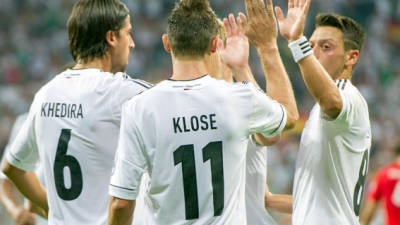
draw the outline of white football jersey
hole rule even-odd
[[[297,157],[293,196],[293,225],[354,225],[359,224],[358,217],[364,190],[365,177],[367,172],[368,162],[371,143],[371,130],[367,103],[357,89],[349,80],[344,79],[336,81],[343,103],[342,110],[336,119],[330,120],[327,115],[322,112],[318,104],[315,105],[311,112],[302,134],[299,152]]]
[[[267,147],[257,144],[253,138],[250,138],[247,150],[246,159],[246,173],[245,196],[246,203],[247,223],[249,225],[276,225],[276,223],[268,212],[265,207],[265,193],[267,182]]]
[[[118,146],[115,171],[111,179],[110,194],[119,198],[133,200],[137,198],[142,174],[146,171],[150,176],[150,185],[147,195],[150,201],[145,201],[145,205],[151,213],[144,220],[147,225],[182,224],[246,224],[245,192],[245,167],[247,140],[250,134],[261,133],[267,136],[276,136],[286,125],[286,112],[279,103],[270,99],[265,93],[248,83],[231,84],[206,76],[188,81],[178,81],[166,80],[144,93],[135,97],[124,105],[121,126],[121,134]]]
[[[23,170],[30,171],[35,169],[39,159],[43,164],[49,207],[49,224],[60,225],[82,224],[99,225],[106,224],[109,198],[108,189],[114,157],[118,141],[122,105],[125,101],[150,87],[147,83],[131,79],[126,75],[122,73],[113,74],[104,72],[98,69],[85,69],[81,70],[68,70],[58,75],[47,84],[36,94],[27,119],[17,137],[7,158],[11,164]]]

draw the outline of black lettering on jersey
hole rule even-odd
[[[186,126],[186,119],[184,116],[182,122],[183,120],[183,124],[184,132],[190,132],[190,128],[189,130]]]
[[[83,112],[83,108],[82,104],[59,103],[47,102],[43,102],[41,106],[41,117],[46,117],[67,118],[73,118],[75,119],[80,118],[84,118]]]
[[[42,117],[46,117],[46,108],[48,104],[49,103],[43,103],[41,107],[41,115]]]
[[[83,111],[82,106],[83,105],[79,104],[78,109],[77,117],[83,118]]]
[[[60,106],[61,104],[60,103],[56,103],[56,112],[55,110],[56,114],[55,112],[55,117],[60,117],[60,113],[59,115],[60,110]]]
[[[62,102],[61,109],[61,117],[66,117],[67,115],[67,104],[63,103]]]
[[[191,127],[193,131],[197,131],[199,128],[199,122],[197,117],[196,116],[192,116],[191,119]]]
[[[218,127],[214,126],[216,121],[215,118],[216,114],[211,114],[209,115],[210,117],[210,125],[211,129],[214,129],[212,130],[218,129],[216,128]]]
[[[200,120],[202,124],[201,128],[202,130],[206,130],[208,129],[207,116],[205,115],[201,115],[200,118]]]
[[[55,104],[53,103],[49,103],[48,112],[47,116],[50,117],[54,117],[54,112]]]
[[[179,125],[180,123],[179,124],[180,117],[176,118],[173,118],[173,120],[174,132],[177,133],[177,129],[179,129],[179,132],[182,133],[182,130]]]
[[[184,117],[177,117],[173,118],[173,125],[174,133],[183,133],[199,131],[200,129],[205,131],[210,129],[215,130],[217,129],[216,122],[216,114],[211,114],[207,115],[202,115],[198,116],[194,115],[189,118],[191,119]]]
[[[74,103],[71,107],[71,116],[72,118],[76,118],[76,114],[75,113],[76,109],[76,105]]]

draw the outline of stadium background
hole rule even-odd
[[[66,64],[72,61],[67,44],[66,22],[75,0],[0,0],[0,156],[6,144],[11,127],[17,115],[28,110],[34,93],[46,82],[59,72]],[[313,0],[306,27],[306,35],[309,36],[314,27],[313,21],[316,14],[322,12],[334,12],[351,17],[362,24],[368,35],[360,60],[353,74],[353,82],[357,85],[369,104],[373,136],[373,141],[368,180],[370,180],[378,168],[393,159],[394,149],[399,146],[400,120],[400,0]],[[171,0],[123,0],[131,10],[134,39],[137,47],[132,51],[127,71],[131,76],[155,83],[170,76],[171,72],[171,64],[169,55],[163,51],[161,36],[165,31],[167,15],[175,2]],[[296,155],[303,125],[314,102],[304,86],[299,69],[293,61],[285,41],[278,39],[282,58],[292,81],[301,117],[295,130],[284,136],[281,142],[268,150],[268,181],[271,192],[282,193],[291,193]],[[231,12],[244,12],[244,0],[212,0],[211,4],[219,17],[225,17]],[[253,71],[260,84],[265,85],[261,67],[256,53],[253,48],[250,61]],[[0,205],[0,225],[8,224],[4,209]],[[275,215],[280,224],[289,224],[290,216]],[[280,5],[285,11],[287,0],[274,0],[274,5]],[[377,224],[381,224],[378,219]]]

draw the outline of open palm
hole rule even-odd
[[[290,42],[298,39],[302,37],[305,25],[306,18],[309,8],[311,0],[289,0],[288,5],[288,12],[286,18],[284,16],[282,11],[280,7],[275,7],[276,14],[281,35]]]
[[[230,13],[228,22],[228,19],[224,19],[224,25],[226,32],[226,42],[225,47],[221,39],[219,41],[217,47],[220,56],[223,62],[232,68],[242,67],[248,64],[249,52],[249,44],[243,26],[243,17],[242,19],[238,17],[236,21],[234,16]]]

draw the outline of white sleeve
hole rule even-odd
[[[139,192],[140,183],[142,176],[147,170],[145,151],[141,135],[134,120],[135,116],[134,107],[134,103],[132,100],[123,105],[120,134],[117,152],[116,154],[115,165],[111,179],[109,193],[112,196],[129,200],[135,200]]]
[[[152,87],[152,85],[144,81],[130,78],[129,76],[123,73],[118,73],[114,75],[118,81],[118,85],[115,89],[114,95],[113,96],[111,100],[111,108],[114,118],[118,121],[122,120],[121,119],[121,110],[123,103],[124,103],[133,97]]]
[[[18,134],[13,142],[9,151],[6,157],[7,161],[12,165],[20,169],[25,171],[34,172],[39,162],[39,157],[37,145],[36,141],[35,128],[35,120],[37,109],[35,101],[31,105],[30,111]]]
[[[369,118],[368,108],[367,104],[364,99],[355,87],[349,85],[345,87],[346,81],[339,89],[340,94],[342,99],[342,109],[338,116],[334,119],[329,119],[329,117],[321,111],[323,125],[328,132],[333,133],[330,135],[340,135],[352,149],[352,151],[357,152],[361,152],[365,151],[370,148],[371,144],[371,130]]]
[[[267,96],[264,92],[257,88],[252,85],[248,85],[252,93],[251,97],[252,99],[252,105],[251,112],[249,117],[250,123],[250,134],[259,133],[266,137],[271,137],[275,136],[281,132],[285,128],[287,118],[285,109],[281,104]]]
[[[334,119],[332,119],[326,114],[321,111],[321,115],[324,121],[329,123],[330,124],[335,125],[338,127],[342,127],[346,128],[347,127],[352,123],[362,118],[362,117],[358,116],[356,116],[363,112],[357,112],[360,111],[365,110],[363,106],[362,108],[361,101],[362,101],[361,96],[360,96],[348,87],[345,86],[341,88],[338,88],[342,101],[342,107],[341,111],[338,116]],[[343,85],[347,84],[345,82]]]

